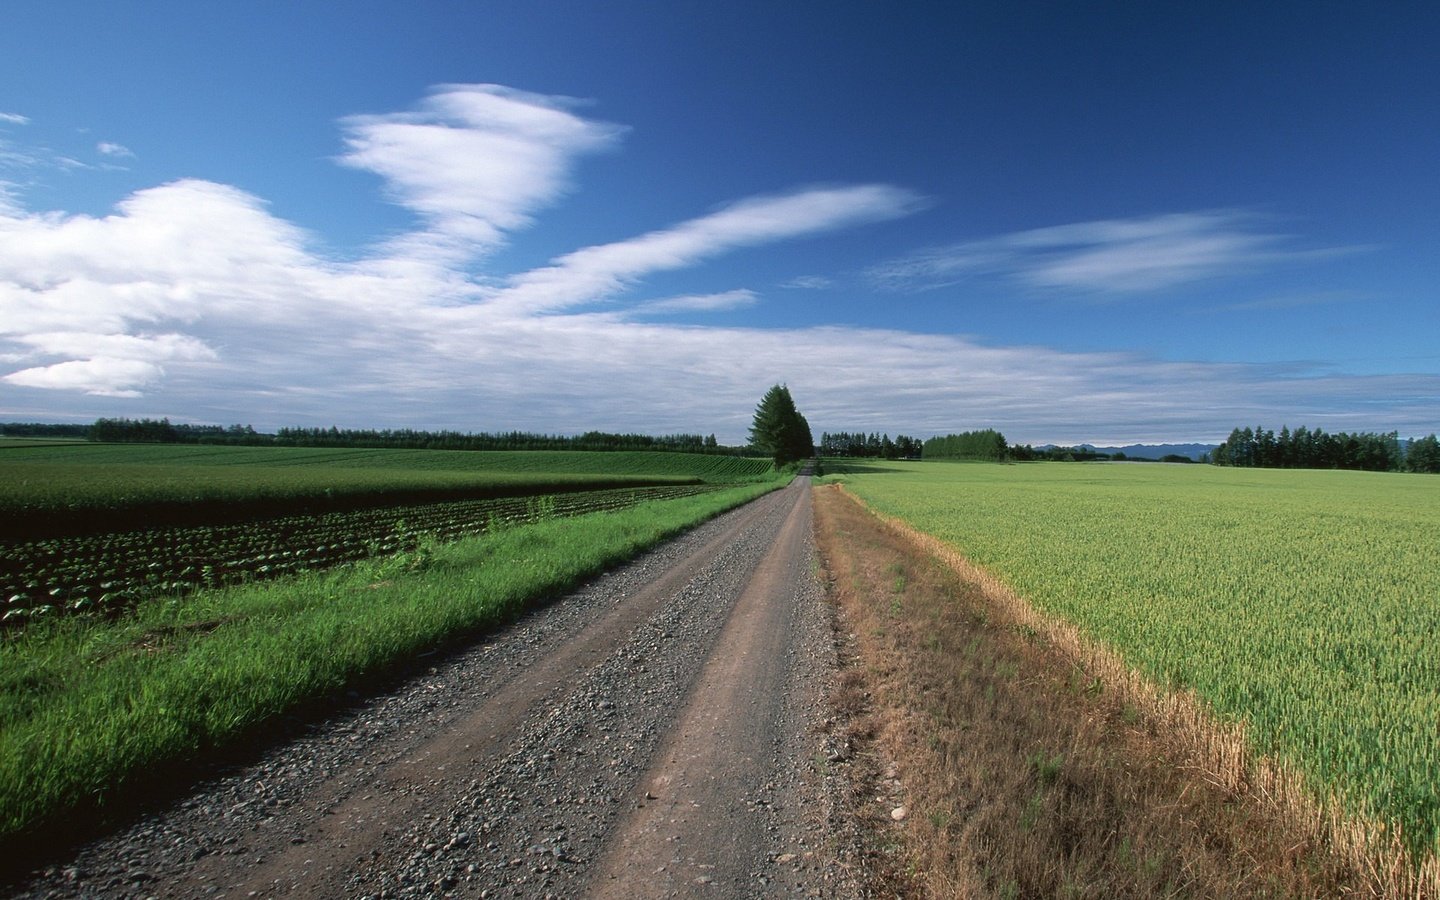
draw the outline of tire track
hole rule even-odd
[[[811,528],[808,490],[791,509],[774,542],[746,586],[654,764],[642,776],[645,801],[619,825],[597,866],[590,895],[601,900],[679,896],[708,885],[724,896],[753,896],[771,886],[770,863],[783,853],[771,849],[768,812],[774,765],[771,752],[777,741],[789,673],[784,649],[792,642],[794,601],[809,559],[805,542]]]

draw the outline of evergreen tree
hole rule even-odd
[[[1415,439],[1411,441],[1405,457],[1405,465],[1408,470],[1413,472],[1440,473],[1440,443],[1434,433],[1426,437]]]
[[[771,456],[779,467],[814,455],[813,437],[808,423],[796,408],[787,386],[778,384],[767,391],[756,409],[749,435],[751,445]]]

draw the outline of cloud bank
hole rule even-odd
[[[732,310],[766,302],[756,286],[639,300],[647,278],[778,242],[806,239],[905,217],[925,204],[913,191],[886,184],[822,185],[744,199],[649,232],[571,251],[529,271],[477,276],[472,267],[570,191],[578,159],[617,147],[625,128],[581,117],[577,103],[484,84],[437,87],[412,110],[342,119],[343,164],[375,173],[386,196],[414,213],[417,226],[352,261],[326,257],[306,231],[271,214],[264,200],[228,185],[187,178],[135,192],[104,217],[25,211],[13,195],[0,201],[0,421],[161,415],[196,422],[543,431],[716,432],[723,442],[742,442],[756,400],[773,382],[786,381],[816,430],[903,430],[917,435],[994,426],[1016,441],[1204,440],[1222,436],[1237,423],[1292,421],[1324,427],[1434,428],[1440,377],[1358,377],[1269,367],[1169,362],[1132,355],[1067,353],[1043,347],[996,347],[966,336],[827,326],[781,329],[703,326],[666,319]],[[1044,229],[918,254],[874,273],[897,282],[941,279],[982,266],[1044,284],[1127,290],[1175,282],[1284,251],[1278,237],[1250,232],[1231,214],[1190,214]],[[825,289],[830,280],[810,275],[780,287]]]

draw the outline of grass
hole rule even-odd
[[[1435,729],[1440,714],[1440,550],[1440,479],[1400,474],[1104,465],[979,465],[887,463],[885,472],[845,474],[849,488],[879,512],[898,517],[956,549],[1045,613],[1076,625],[1162,689],[1195,693],[1220,720],[1243,728],[1251,750],[1297,772],[1309,795],[1358,826],[1370,851],[1395,844],[1433,875],[1440,844],[1440,752]]]
[[[150,773],[230,745],[286,712],[331,695],[356,680],[507,620],[538,598],[550,596],[690,526],[779,486],[774,480],[676,500],[517,527],[445,545],[421,544],[415,551],[294,578],[149,601],[117,621],[61,620],[0,641],[0,841],[60,831],[74,811],[101,810],[135,795]]]
[[[871,887],[877,896],[1054,897],[1308,897],[1345,895],[1364,883],[1361,877],[1273,809],[1259,792],[1237,793],[1210,780],[1191,754],[1153,721],[1140,718],[1117,692],[1086,690],[1095,676],[1076,670],[1076,661],[1056,642],[1036,640],[1029,622],[1014,617],[1015,606],[994,601],[986,586],[969,580],[912,533],[890,526],[839,491],[821,487],[815,497],[816,541],[837,615],[844,668],[833,700],[861,774],[854,794],[876,858],[867,868],[888,881]],[[894,617],[889,603],[896,570],[906,572],[904,616]],[[893,772],[903,787],[903,797],[876,805]],[[913,814],[899,826],[883,814],[895,802],[903,802]]]

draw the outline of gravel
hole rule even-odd
[[[616,823],[647,796],[637,786],[676,717],[740,593],[809,479],[726,514],[445,657],[384,694],[348,697],[346,709],[325,720],[291,725],[302,734],[275,745],[248,764],[219,773],[171,805],[36,871],[12,893],[19,897],[246,897],[285,894],[345,897],[568,897],[583,893]],[[764,809],[770,843],[741,894],[701,881],[694,886],[705,895],[859,896],[854,837],[844,813],[846,748],[838,743],[827,701],[837,661],[829,607],[813,577],[796,586],[786,664],[792,689],[774,703],[775,739],[766,781],[754,787],[752,804]],[[643,594],[683,569],[676,588],[634,614]]]

